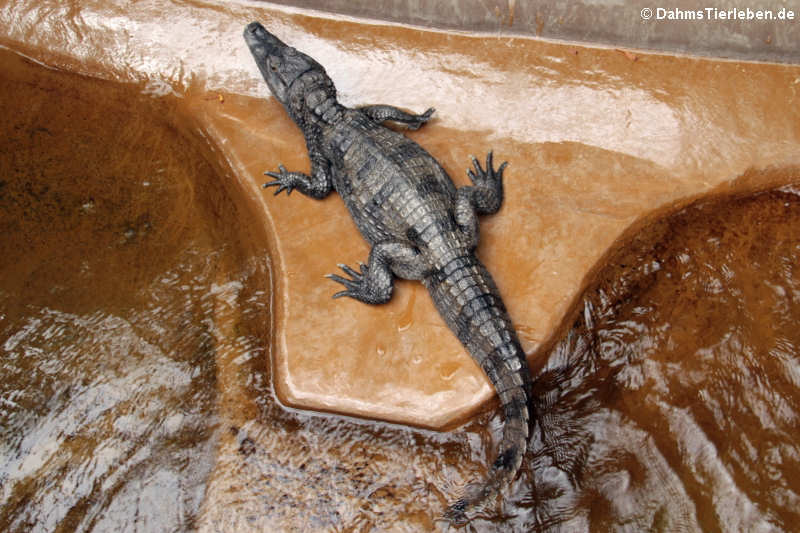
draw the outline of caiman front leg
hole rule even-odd
[[[285,190],[288,196],[295,188],[303,194],[318,199],[325,198],[333,189],[331,167],[330,163],[321,152],[316,142],[307,141],[307,145],[311,164],[311,176],[298,172],[289,172],[283,165],[279,165],[279,172],[264,172],[265,175],[272,177],[274,181],[265,183],[261,186],[266,189],[271,186],[277,186],[276,195]]]
[[[495,214],[499,209],[503,200],[503,193],[502,174],[508,163],[504,161],[495,172],[493,166],[493,154],[491,150],[487,155],[485,171],[475,157],[471,157],[474,169],[466,171],[473,185],[458,188],[455,207],[455,218],[457,223],[466,237],[471,248],[477,246],[478,240],[478,222],[477,215]]]
[[[400,123],[406,124],[410,130],[416,130],[428,121],[436,109],[430,108],[423,113],[418,115],[408,113],[396,107],[387,105],[371,105],[358,108],[373,120],[379,123],[389,120]]]
[[[420,280],[428,268],[416,248],[404,242],[392,241],[376,243],[372,248],[367,265],[361,264],[358,272],[346,265],[338,265],[351,279],[332,274],[327,277],[345,286],[346,290],[334,294],[334,298],[347,296],[368,304],[380,304],[388,302],[392,297],[394,276],[411,280]]]

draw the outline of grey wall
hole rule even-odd
[[[760,2],[749,0],[710,0],[705,3],[686,0],[581,0],[559,3],[536,0],[305,0],[277,0],[273,3],[321,10],[359,17],[451,29],[532,35],[561,40],[603,44],[618,47],[658,50],[728,58],[759,60],[800,64],[800,0],[783,1],[767,0]],[[794,14],[794,20],[739,20],[721,19],[721,13],[733,8],[746,11],[748,7],[755,13],[755,9],[770,10],[775,16],[783,9]],[[681,10],[683,15],[696,16],[686,12],[700,10],[704,20],[671,20],[658,17],[676,9]],[[653,15],[648,21],[643,18],[642,12],[647,7]],[[719,16],[706,12],[704,7],[717,7]]]

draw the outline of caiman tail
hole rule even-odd
[[[465,488],[463,496],[449,507],[444,516],[453,523],[462,523],[467,520],[467,513],[490,501],[511,482],[520,467],[529,437],[531,376],[527,361],[498,290],[489,272],[472,253],[452,259],[435,274],[423,279],[442,317],[490,379],[500,398],[505,418],[505,423],[497,457],[493,463],[484,481],[471,483]]]

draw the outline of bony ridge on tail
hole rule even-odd
[[[468,174],[473,185],[457,188],[440,164],[415,142],[381,124],[385,121],[399,122],[415,130],[430,119],[433,108],[418,116],[388,105],[374,105],[351,109],[337,102],[335,87],[322,66],[312,58],[284,44],[256,21],[245,28],[244,38],[268,86],[303,133],[311,162],[311,174],[287,171],[281,164],[278,171],[264,173],[274,179],[263,186],[277,188],[275,193],[297,191],[320,200],[334,190],[342,197],[363,237],[372,245],[367,264],[355,269],[340,264],[343,274],[328,277],[345,288],[333,297],[350,297],[365,303],[378,304],[390,301],[395,277],[423,282],[442,318],[487,375],[499,395],[505,419],[498,455],[484,481],[468,484],[463,495],[444,514],[453,523],[467,522],[468,514],[488,502],[512,481],[520,466],[529,436],[531,380],[527,361],[498,290],[489,272],[474,254],[478,240],[478,215],[497,213],[503,200],[502,176],[506,162],[495,171],[490,151],[484,168],[474,157]]]

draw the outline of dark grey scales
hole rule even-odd
[[[381,124],[387,120],[405,124],[415,130],[431,118],[433,108],[418,116],[384,104],[351,109],[338,103],[334,86],[321,64],[280,41],[256,21],[247,26],[243,35],[268,86],[304,134],[311,162],[311,175],[288,171],[281,165],[278,172],[265,173],[275,179],[263,187],[277,186],[276,194],[295,190],[319,200],[335,189],[343,199],[361,233],[372,246],[367,264],[356,270],[341,264],[344,275],[328,276],[346,288],[333,297],[348,296],[369,304],[387,303],[392,295],[394,277],[420,281],[426,286],[441,316],[492,382],[499,395],[506,420],[498,454],[485,481],[468,484],[462,497],[451,506],[444,515],[455,524],[467,521],[467,513],[484,505],[509,484],[519,469],[528,440],[531,379],[526,358],[492,277],[474,253],[478,240],[478,215],[497,213],[503,200],[502,173],[507,163],[494,170],[490,151],[484,169],[473,157],[473,169],[467,172],[474,185],[456,189],[446,172],[433,157],[413,141]]]

